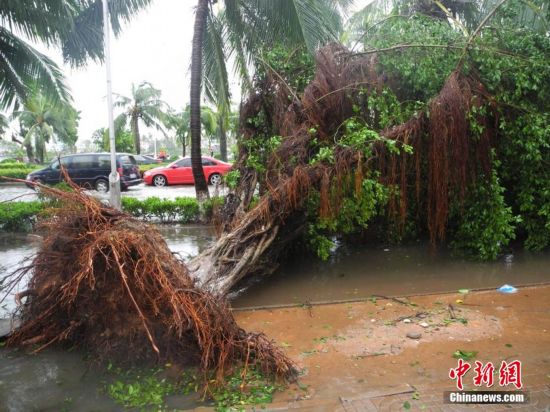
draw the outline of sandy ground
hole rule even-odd
[[[277,341],[304,371],[298,382],[276,396],[272,409],[299,408],[306,410],[335,410],[339,404],[345,410],[360,410],[345,408],[345,404],[375,393],[389,395],[379,399],[376,410],[403,410],[403,399],[407,400],[412,410],[448,410],[450,405],[443,405],[443,391],[456,389],[456,383],[449,378],[449,369],[457,367],[457,360],[451,355],[458,350],[479,352],[472,361],[492,362],[499,367],[502,361],[521,360],[524,389],[536,395],[525,410],[550,410],[550,285],[522,289],[515,295],[506,295],[492,291],[411,297],[403,304],[393,300],[379,299],[355,303],[236,312],[237,322],[247,330],[262,331]],[[473,389],[473,368],[464,378],[465,389]],[[380,399],[388,399],[393,394],[402,394],[385,405]],[[420,339],[412,339],[406,336],[411,332],[421,333]],[[498,389],[498,373],[495,386],[490,389]]]

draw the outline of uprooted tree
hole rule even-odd
[[[294,373],[292,363],[262,335],[246,333],[237,326],[223,298],[242,278],[274,272],[281,254],[303,236],[320,256],[326,256],[332,234],[344,234],[375,227],[397,239],[423,231],[434,246],[452,233],[453,241],[481,248],[489,258],[514,236],[516,214],[521,213],[528,246],[545,247],[550,241],[550,192],[546,191],[550,170],[540,165],[550,160],[548,151],[550,86],[549,41],[546,35],[533,32],[522,38],[503,16],[499,24],[485,31],[478,29],[469,38],[460,38],[447,23],[428,21],[424,15],[402,20],[398,17],[381,24],[372,48],[356,54],[335,43],[320,50],[311,67],[297,50],[280,52],[275,46],[256,76],[255,88],[241,107],[241,137],[239,157],[231,177],[236,184],[219,211],[221,234],[216,243],[185,266],[173,257],[156,231],[142,223],[104,207],[80,194],[49,191],[63,203],[45,223],[45,243],[30,266],[18,274],[32,276],[26,301],[21,308],[23,323],[7,343],[12,344],[36,344],[41,348],[60,343],[77,344],[103,355],[125,355],[132,347],[132,356],[184,360],[189,356],[199,360],[204,369],[214,369],[222,376],[232,362],[257,362],[266,370],[288,377]],[[403,38],[407,43],[390,45],[375,43],[393,38]],[[425,36],[414,42],[406,36]]]
[[[499,2],[468,37],[444,20],[417,14],[384,19],[365,41],[365,51],[356,54],[335,43],[318,51],[314,66],[309,72],[298,49],[284,52],[273,47],[261,61],[265,66],[256,76],[256,86],[241,107],[241,142],[233,177],[239,180],[221,208],[222,234],[215,245],[191,261],[188,267],[200,286],[222,296],[246,276],[270,274],[277,268],[278,257],[294,239],[303,238],[323,258],[332,245],[329,237],[375,228],[395,240],[425,234],[433,246],[449,239],[454,248],[484,259],[493,259],[519,233],[528,248],[539,249],[550,245],[550,192],[543,187],[550,177],[549,121],[550,69],[545,62],[549,58],[550,42],[546,33],[517,21],[519,2]],[[493,25],[486,26],[493,16]]]

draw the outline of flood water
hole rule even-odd
[[[254,281],[232,304],[236,307],[248,307],[361,299],[367,298],[373,295],[398,296],[455,291],[461,289],[497,288],[507,283],[513,285],[524,285],[545,282],[550,282],[550,253],[529,253],[523,251],[514,255],[507,255],[494,262],[475,262],[452,257],[449,252],[440,251],[436,254],[431,254],[429,245],[423,243],[411,245],[385,248],[376,248],[359,245],[351,246],[342,245],[326,263],[314,257],[303,257],[284,263],[278,271],[268,278]]]
[[[523,252],[507,256],[495,262],[479,263],[454,258],[447,253],[432,255],[426,243],[399,247],[377,248],[356,245],[339,247],[327,263],[312,257],[301,257],[286,263],[272,276],[250,282],[249,286],[232,301],[236,308],[360,299],[375,295],[395,296],[454,291],[460,289],[495,288],[507,283],[517,286],[550,281],[550,253],[531,254]],[[16,412],[73,410],[78,411],[115,411],[124,410],[103,393],[105,377],[96,370],[90,370],[80,354],[52,350],[36,355],[28,355],[0,348],[0,411]],[[213,228],[204,226],[162,225],[158,228],[164,236],[171,250],[185,260],[198,254],[215,240]],[[0,278],[19,266],[36,248],[32,235],[0,234]],[[6,312],[13,309],[13,298],[8,298],[0,310],[0,318],[5,317]]]

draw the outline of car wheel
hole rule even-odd
[[[109,190],[109,182],[105,179],[98,179],[95,183],[95,190],[101,193],[107,193]]]
[[[155,175],[153,179],[153,185],[159,187],[163,187],[167,185],[167,181],[165,177],[162,175]]]
[[[42,179],[38,178],[32,180],[33,182],[39,184],[44,185],[44,181]],[[38,186],[34,185],[33,188],[36,192],[41,192],[41,188]]]
[[[222,176],[216,172],[209,177],[209,183],[212,185],[219,185],[222,181]]]

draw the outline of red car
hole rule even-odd
[[[186,157],[163,167],[159,167],[146,171],[143,176],[144,182],[149,185],[153,185],[159,187],[176,184],[194,184],[194,180],[191,165],[191,157]],[[203,170],[208,183],[213,185],[221,183],[223,176],[229,172],[232,166],[231,164],[209,157],[203,156],[202,159]]]

